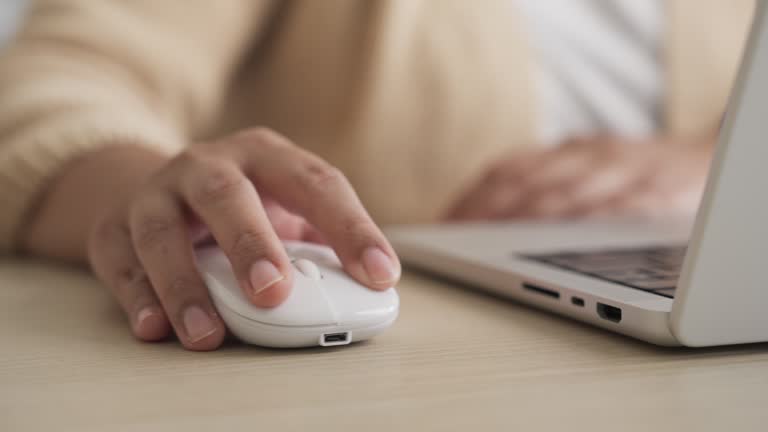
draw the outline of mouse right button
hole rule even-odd
[[[390,321],[397,316],[399,307],[399,298],[394,288],[382,291],[375,291],[361,285],[353,280],[340,269],[324,269],[324,278],[320,284],[324,289],[330,301],[331,306],[339,322],[350,325],[368,326]]]

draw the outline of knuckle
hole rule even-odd
[[[152,287],[151,283],[145,271],[139,267],[125,267],[116,271],[113,284],[117,292],[117,296],[126,307],[133,305],[148,297],[151,299]]]
[[[208,165],[211,161],[213,157],[201,147],[197,148],[190,148],[176,156],[171,162],[170,164],[174,171],[196,171]]]
[[[515,172],[514,170],[508,170],[506,166],[500,166],[495,167],[491,169],[486,178],[481,180],[481,183],[485,183],[496,186],[501,185],[508,182]]]
[[[375,230],[373,223],[370,219],[361,215],[356,215],[344,219],[340,225],[342,233],[348,238],[355,240],[367,240],[372,238]]]
[[[236,145],[257,146],[261,147],[266,146],[287,146],[293,144],[286,137],[266,127],[252,127],[239,132],[232,136],[229,141]]]
[[[205,204],[218,202],[227,199],[233,195],[237,194],[246,184],[247,179],[234,167],[219,163],[211,163],[203,169],[198,171],[193,174],[192,187],[192,199],[198,203],[205,205]]]
[[[229,247],[227,253],[235,260],[242,262],[249,261],[256,257],[262,257],[266,256],[269,249],[269,244],[271,237],[268,232],[256,230],[244,230],[236,235],[235,239]]]
[[[173,276],[167,286],[157,291],[163,304],[168,306],[177,308],[181,305],[185,303],[188,298],[196,297],[199,288],[199,284],[195,277],[185,274]]]
[[[345,175],[336,167],[320,160],[314,160],[303,165],[294,175],[297,182],[304,191],[313,192],[321,192],[330,189],[336,188],[347,183]]]
[[[133,222],[132,227],[132,236],[136,247],[141,250],[151,250],[163,244],[171,233],[180,228],[181,222],[177,217],[141,210],[136,210],[132,218]]]
[[[255,128],[246,129],[235,134],[221,142],[224,146],[232,146],[242,150],[254,148],[265,149],[271,151],[276,151],[288,147],[292,147],[293,143],[287,138],[268,128],[262,127],[253,127]]]
[[[88,243],[89,249],[99,248],[100,247],[107,244],[113,244],[115,239],[120,233],[118,226],[110,220],[105,218],[96,222],[89,233]]]
[[[628,150],[623,146],[617,145],[613,142],[609,142],[601,145],[599,149],[601,151],[596,151],[596,156],[601,162],[612,161],[616,159],[622,158],[624,156],[629,154]]]
[[[131,263],[120,262],[103,265],[99,268],[94,268],[96,274],[105,284],[122,308],[128,313],[132,313],[140,306],[156,303],[154,299],[152,284],[143,268],[138,265],[131,265]]]
[[[142,268],[131,266],[127,266],[116,271],[115,280],[115,285],[133,291],[137,291],[149,286],[149,280],[147,274]]]

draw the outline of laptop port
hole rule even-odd
[[[522,286],[525,290],[542,295],[556,299],[560,299],[560,293],[556,291],[528,283],[523,283]]]
[[[585,301],[583,298],[574,296],[572,297],[571,298],[571,303],[576,306],[583,307],[585,306]]]
[[[322,346],[331,346],[344,345],[348,344],[352,341],[348,332],[341,332],[337,333],[329,333],[321,335],[320,344]]]
[[[621,321],[622,317],[622,310],[617,307],[608,305],[601,303],[597,303],[597,311],[599,316],[603,319],[617,323]]]

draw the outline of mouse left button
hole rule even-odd
[[[315,263],[309,260],[305,259],[298,259],[293,262],[294,266],[304,275],[310,279],[315,280],[320,280],[322,277],[319,269]]]

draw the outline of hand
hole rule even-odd
[[[540,150],[514,155],[495,164],[479,182],[469,190],[448,215],[448,219],[459,220],[484,219],[554,219],[596,217],[639,217],[644,218],[689,217],[695,214],[706,182],[714,137],[688,141],[660,139],[643,141],[628,141],[613,137],[594,137],[570,140],[554,150]]]
[[[364,209],[349,183],[338,170],[277,134],[258,129],[195,146],[161,166],[133,192],[111,205],[111,209],[96,219],[88,237],[87,254],[95,273],[111,290],[129,318],[134,335],[148,341],[165,338],[172,328],[184,346],[192,350],[210,350],[219,346],[225,336],[225,327],[212,305],[205,285],[196,268],[192,243],[209,232],[226,254],[245,295],[253,304],[263,307],[274,307],[286,298],[291,288],[291,264],[279,239],[316,239],[322,236],[335,250],[348,274],[371,289],[384,289],[393,285],[400,276],[400,264],[392,248]]]

